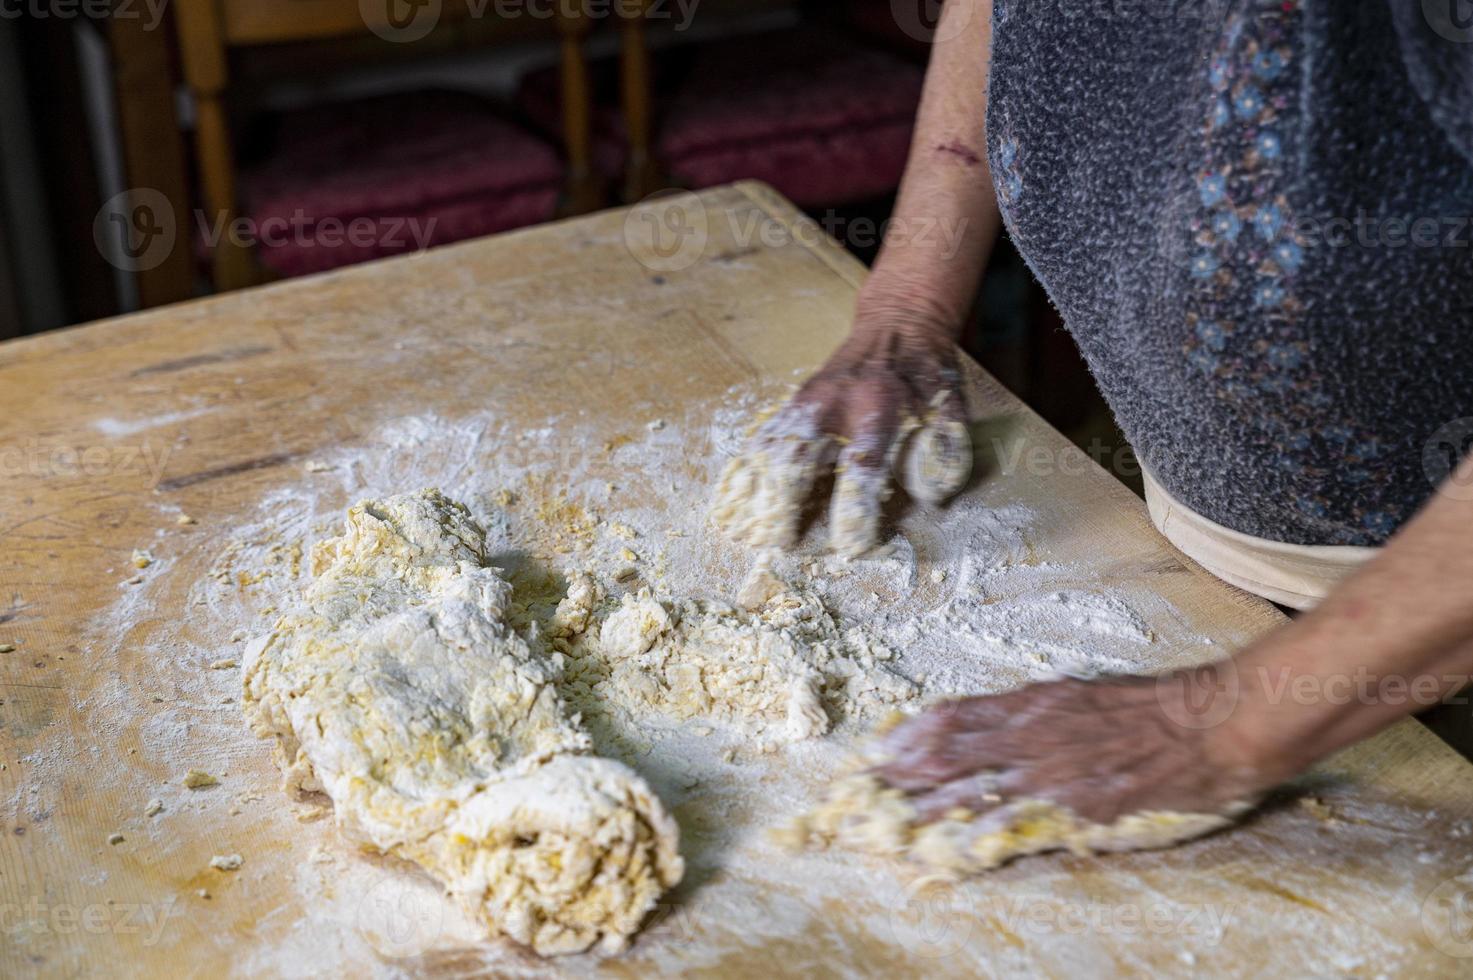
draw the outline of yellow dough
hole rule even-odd
[[[463,506],[432,490],[361,502],[349,510],[343,535],[318,544],[303,610],[279,618],[272,632],[250,647],[244,666],[244,712],[257,735],[273,738],[288,790],[330,797],[340,832],[360,845],[416,862],[443,884],[493,934],[504,934],[545,955],[622,947],[664,891],[677,883],[683,872],[676,825],[644,780],[624,764],[590,755],[590,740],[556,691],[564,658],[534,652],[505,621],[512,588],[487,561],[484,532]],[[577,626],[576,600],[566,612]]]
[[[731,725],[769,745],[824,736],[836,721],[884,712],[919,696],[919,686],[893,669],[893,652],[863,627],[844,624],[813,590],[780,580],[765,562],[757,562],[739,593],[740,608],[714,599],[656,598],[647,588],[613,599],[587,573],[569,572],[569,592],[552,617],[555,646],[568,657],[566,695],[585,719],[595,719],[612,709],[636,718],[697,719]]]
[[[959,809],[932,823],[921,824],[916,810],[905,794],[865,772],[844,777],[831,786],[820,804],[781,833],[789,844],[832,844],[867,853],[910,859],[926,866],[963,873],[991,870],[1017,857],[1057,850],[1068,850],[1078,854],[1162,848],[1210,833],[1230,824],[1249,809],[1249,804],[1235,804],[1223,813],[1188,813],[1152,811],[1124,815],[1108,825],[1091,822],[1056,804],[1041,800],[1012,800],[980,816]]]

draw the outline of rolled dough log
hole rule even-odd
[[[676,825],[644,780],[620,762],[590,756],[590,738],[569,715],[556,689],[562,657],[537,655],[505,622],[512,587],[487,563],[484,532],[463,507],[432,489],[358,504],[349,510],[344,533],[313,549],[313,581],[302,610],[284,616],[249,652],[244,666],[244,709],[255,733],[273,739],[288,790],[326,793],[341,831],[358,844],[416,862],[439,880],[494,934],[505,934],[545,955],[622,947],[657,900],[683,873]]]

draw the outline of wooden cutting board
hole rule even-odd
[[[181,976],[346,974],[873,975],[1135,974],[1451,975],[1472,963],[1473,769],[1414,722],[1404,723],[1322,765],[1300,788],[1242,827],[1169,852],[1094,859],[1054,856],[1027,860],[968,883],[841,853],[784,854],[765,833],[815,792],[843,755],[846,739],[721,762],[684,742],[634,758],[678,813],[690,872],[626,955],[545,963],[501,943],[476,942],[460,914],[414,871],[350,852],[327,821],[301,823],[279,790],[267,748],[240,723],[237,671],[207,666],[239,651],[222,632],[230,615],[267,605],[273,583],[210,573],[232,542],[278,509],[287,525],[349,502],[356,486],[429,472],[466,484],[569,485],[564,503],[598,496],[601,515],[641,514],[647,538],[704,507],[704,484],[739,432],[741,415],[813,369],[844,335],[864,270],[768,188],[743,184],[0,345],[0,642],[16,648],[0,655],[0,974]],[[968,372],[979,426],[979,475],[963,500],[943,515],[907,515],[902,525],[918,569],[964,561],[968,529],[989,514],[1024,513],[1015,560],[1028,594],[1112,595],[1136,610],[1154,642],[1137,645],[1134,664],[1151,670],[1236,646],[1281,622],[1274,609],[1209,577],[1154,532],[1138,500],[975,367]],[[671,538],[699,568],[687,586],[720,590],[739,578],[742,555],[728,544]],[[936,599],[924,573],[868,607],[920,608]],[[188,791],[179,780],[192,767],[219,776],[220,786]],[[1002,686],[1025,678],[1001,660],[986,675]],[[216,854],[241,854],[239,872],[210,869]],[[1051,638],[1092,657],[1093,638]],[[223,606],[202,582],[248,597]]]

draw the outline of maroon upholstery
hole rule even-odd
[[[242,214],[262,229],[290,229],[258,244],[261,263],[281,275],[289,276],[325,270],[418,247],[408,222],[427,234],[426,244],[441,244],[539,222],[553,216],[562,178],[562,167],[554,151],[541,140],[499,117],[485,102],[459,93],[428,92],[399,94],[291,112],[283,118],[273,142],[275,148],[260,165],[244,169],[241,179]],[[329,234],[356,224],[370,232],[356,240],[329,241]]]
[[[801,206],[842,205],[893,191],[902,174],[924,71],[916,64],[886,52],[868,48],[831,29],[809,28],[741,37],[695,47],[675,48],[660,52],[654,63],[655,158],[677,183],[698,188],[750,177],[767,181]],[[599,174],[615,179],[624,171],[628,140],[616,99],[616,62],[607,58],[593,65],[594,91],[603,95],[593,113],[594,165]],[[559,87],[556,70],[548,69],[525,76],[517,97],[519,107],[554,139],[561,139]]]
[[[658,157],[675,179],[695,188],[747,177],[766,180],[800,206],[839,205],[893,191],[902,173],[922,83],[923,69],[887,53],[865,48],[830,30],[811,29],[730,39],[704,48],[664,115],[657,146]]]

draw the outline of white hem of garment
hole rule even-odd
[[[1245,534],[1212,521],[1178,502],[1143,466],[1142,471],[1147,505],[1153,524],[1174,546],[1214,575],[1242,589],[1276,603],[1302,611],[1313,607],[1344,579],[1379,552],[1379,548],[1352,546],[1323,546],[1292,544]]]

